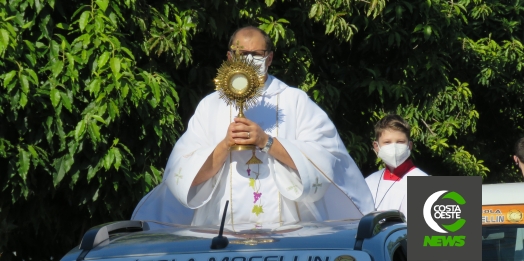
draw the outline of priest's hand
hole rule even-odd
[[[265,133],[259,125],[245,118],[235,118],[233,123],[230,124],[226,138],[231,137],[229,141],[234,143],[232,144],[252,144],[260,148],[264,148],[269,139],[269,135]],[[279,161],[297,171],[297,168],[289,154],[286,150],[278,140],[278,138],[273,138],[273,144],[269,150],[268,153],[272,156]]]
[[[260,148],[264,147],[268,140],[268,134],[265,133],[259,125],[252,121],[246,118],[237,118],[230,124],[226,138],[231,145],[237,144],[242,145],[251,144],[256,146]],[[230,143],[233,142],[233,144]]]
[[[226,136],[223,141],[219,143],[213,152],[205,162],[193,181],[191,186],[196,186],[208,180],[218,173],[219,170],[225,162],[229,153],[229,147],[238,144],[247,145],[251,144],[263,149],[269,138],[268,134],[265,133],[259,125],[245,118],[235,118],[233,122],[229,125]],[[279,161],[295,170],[298,170],[291,157],[282,145],[275,137],[272,145],[268,152],[269,154]]]

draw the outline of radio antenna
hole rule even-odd
[[[213,249],[222,249],[227,247],[229,243],[227,237],[222,236],[227,212],[229,200],[227,200],[225,206],[223,213],[223,215],[219,232],[219,234],[218,236],[213,238],[212,241],[210,248]]]

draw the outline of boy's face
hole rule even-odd
[[[400,131],[391,129],[387,129],[382,132],[382,133],[377,142],[374,142],[373,145],[375,151],[377,154],[379,150],[379,146],[382,147],[389,144],[395,143],[408,145],[410,150],[412,149],[412,142],[409,141],[406,134]]]

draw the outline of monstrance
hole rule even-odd
[[[254,106],[257,102],[257,98],[261,96],[264,85],[264,75],[260,76],[257,72],[260,66],[255,64],[253,60],[249,60],[239,52],[241,48],[238,44],[235,46],[231,46],[232,51],[230,59],[224,61],[218,70],[217,76],[214,80],[217,92],[219,91],[220,98],[224,100],[228,106],[232,104],[240,111],[237,117],[245,118],[244,110]],[[256,145],[251,145],[235,144],[229,148],[234,151],[253,150],[253,156],[246,164],[258,164],[262,163],[255,155]]]

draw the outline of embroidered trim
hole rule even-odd
[[[230,204],[229,202],[230,210],[230,221],[232,226],[232,230],[236,232],[234,226],[233,208],[232,191],[232,157],[230,149],[229,152],[229,165],[230,189]],[[230,104],[230,124],[232,121],[232,108]]]
[[[252,213],[256,214],[257,218],[261,213],[264,213],[261,198],[262,194],[260,191],[259,193],[261,184],[259,179],[258,178],[260,173],[259,169],[260,165],[258,163],[257,165],[258,171],[254,171],[252,172],[256,174],[254,178],[250,178],[249,186],[254,190],[253,195],[254,199],[253,203],[254,205],[252,209]],[[251,168],[250,170],[250,166],[248,163],[248,176],[250,176]],[[260,200],[259,204],[257,206],[256,202]],[[258,187],[257,185],[258,182]]]
[[[314,194],[316,194],[318,189],[318,187],[322,187],[322,183],[319,183],[318,181],[318,177],[316,177],[316,184],[315,182],[312,186],[316,189],[315,190]]]
[[[296,201],[294,202],[297,215],[298,215],[299,221],[303,221],[301,219],[300,209],[299,211],[298,203]]]
[[[351,202],[359,212],[363,215],[364,215],[360,209],[353,201],[351,197],[350,197],[336,184],[321,170],[316,165],[311,159],[304,154],[303,154],[306,159],[308,159],[317,170],[333,185],[343,193]]]
[[[276,113],[276,137],[280,136],[279,135],[279,97],[280,93],[277,94]],[[282,216],[282,210],[281,212],[282,205],[281,194],[279,190],[278,192],[278,202],[279,218],[279,222],[282,226],[283,221]]]
[[[196,151],[192,151],[194,152],[190,152],[190,153],[183,156],[184,158],[188,158],[192,156]]]
[[[183,179],[183,175],[181,175],[181,169],[180,167],[178,173],[175,173],[176,185],[178,185],[179,180],[182,179]]]
[[[248,176],[251,176],[251,172],[256,174],[255,178],[250,178],[250,182],[249,186],[253,188],[254,205],[252,209],[252,213],[254,213],[258,216],[259,214],[264,213],[263,208],[261,202],[262,202],[261,198],[262,194],[260,191],[260,180],[257,188],[256,184],[258,179],[259,173],[259,163],[258,166],[258,172],[252,171],[250,168],[250,164],[248,164],[248,168],[247,170]],[[230,220],[232,227],[233,231],[235,231],[234,226],[233,206],[232,191],[232,156],[230,150],[229,155],[229,165],[230,189],[229,193],[230,203]],[[278,201],[279,221],[282,225],[283,222],[282,217],[282,205],[281,194],[278,190]],[[279,127],[278,122],[279,98],[279,94],[277,94],[276,115],[276,137],[278,137],[278,133]],[[232,122],[232,105],[230,105],[230,122]],[[262,227],[258,224],[256,224],[254,229]],[[255,204],[259,201],[259,205]]]
[[[298,192],[298,188],[296,184],[292,183],[293,184],[286,189],[289,191],[293,190],[293,191],[296,195]]]

